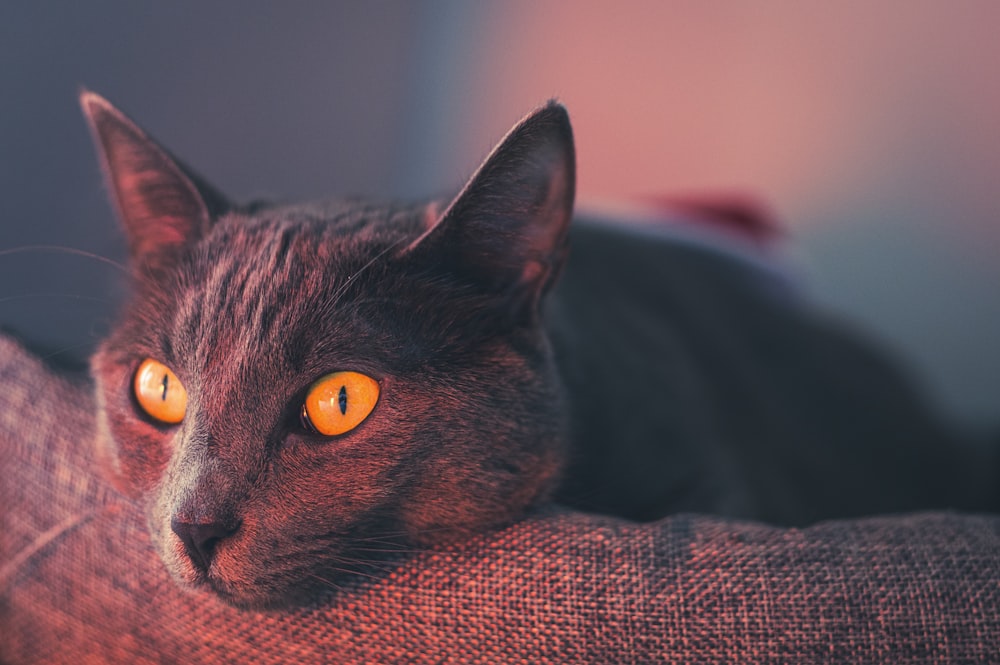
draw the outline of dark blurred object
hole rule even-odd
[[[557,498],[578,509],[648,521],[679,512],[706,513],[801,526],[826,519],[928,509],[997,510],[998,446],[985,444],[940,417],[891,354],[801,296],[776,254],[761,247],[762,229],[776,226],[752,212],[720,213],[732,207],[702,204],[700,215],[662,213],[635,225],[582,218],[573,223],[569,263],[550,300],[549,327],[569,401],[575,456]]]

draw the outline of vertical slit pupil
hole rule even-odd
[[[164,374],[162,381],[162,395],[161,397],[162,401],[166,401],[167,397],[168,389],[168,375]]]
[[[340,410],[342,415],[346,415],[347,405],[347,395],[346,386],[341,386],[338,397],[338,402]]]

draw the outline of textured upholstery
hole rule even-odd
[[[451,549],[414,552],[381,573],[349,582],[318,607],[266,613],[243,612],[221,605],[211,597],[184,593],[173,585],[148,542],[138,509],[105,484],[91,466],[92,399],[87,381],[54,374],[14,342],[0,336],[0,497],[4,509],[0,533],[0,660],[4,662],[257,662],[599,662],[1000,662],[1000,517],[948,514],[923,514],[826,523],[799,530],[683,515],[644,525],[550,509],[501,531]]]

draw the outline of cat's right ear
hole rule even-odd
[[[183,167],[131,120],[101,96],[84,89],[80,96],[80,103],[91,130],[114,205],[126,232],[133,264],[154,267],[164,264],[180,248],[194,241],[208,230],[214,218],[222,214],[229,206],[224,197]]]
[[[440,215],[428,209],[429,228],[404,251],[472,283],[506,303],[516,318],[536,319],[542,298],[555,282],[567,254],[567,232],[573,208],[575,185],[575,157],[571,125],[565,108],[553,100],[527,116],[511,130],[486,159],[462,190]]]

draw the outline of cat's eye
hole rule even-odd
[[[186,412],[187,392],[172,370],[162,363],[152,359],[146,359],[140,365],[135,375],[133,389],[139,405],[151,418],[166,424],[176,424],[182,421]]]
[[[380,387],[377,381],[363,374],[349,371],[343,371],[325,375],[310,386],[300,413],[300,417],[303,427],[313,432],[326,436],[336,436],[352,430],[362,423],[373,410],[379,398]]]

